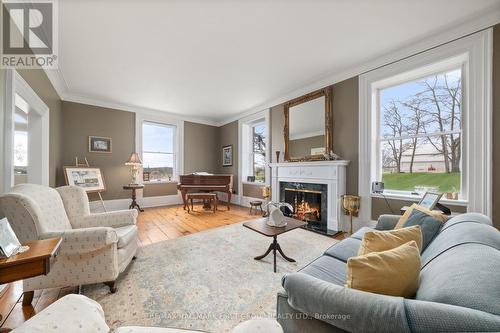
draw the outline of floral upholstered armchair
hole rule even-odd
[[[59,287],[76,286],[103,282],[109,286],[111,292],[116,292],[116,287],[114,282],[120,273],[124,271],[136,254],[137,246],[136,210],[126,210],[103,213],[91,214],[87,194],[83,189],[73,186],[66,186],[55,189],[41,185],[29,184],[16,185],[9,193],[0,195],[0,217],[7,217],[14,231],[21,242],[62,236],[63,240],[57,259],[48,275],[31,278],[23,281],[24,294],[23,303],[27,305],[32,301],[34,290]]]

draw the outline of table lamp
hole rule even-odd
[[[142,162],[139,156],[136,152],[133,152],[130,156],[125,165],[131,166],[132,180],[132,181],[131,185],[137,185],[138,183],[137,179],[138,175],[139,168],[142,164]]]
[[[343,208],[349,213],[350,217],[350,222],[349,235],[352,235],[353,231],[353,216],[358,213],[360,206],[360,197],[355,195],[344,195],[343,194],[342,199]]]

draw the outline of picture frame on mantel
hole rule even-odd
[[[224,167],[228,167],[233,165],[233,145],[226,145],[228,146],[223,146],[222,151],[222,166]]]

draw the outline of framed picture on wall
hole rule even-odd
[[[233,146],[231,145],[227,145],[222,148],[222,161],[223,161],[222,165],[223,167],[228,166],[232,166],[233,164]]]
[[[111,153],[112,151],[112,139],[108,137],[89,136],[88,142],[89,146],[89,152],[100,153]]]
[[[78,186],[84,189],[87,193],[96,192],[100,192],[105,191],[105,186],[104,182],[100,168],[88,167],[64,167],[64,173],[67,186],[68,185]]]

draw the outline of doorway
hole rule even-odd
[[[3,179],[2,190],[8,192],[12,186],[23,183],[29,183],[49,185],[49,109],[46,105],[21,76],[16,70],[7,70],[5,74],[5,81],[4,150]]]

